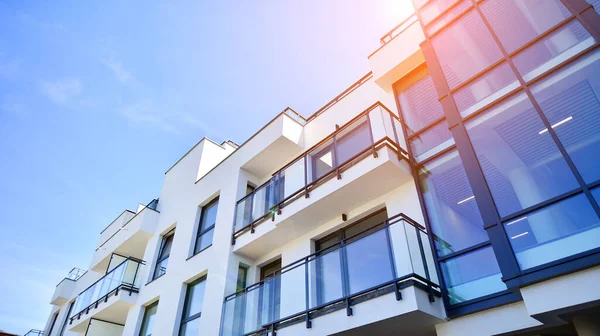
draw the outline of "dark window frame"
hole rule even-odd
[[[216,225],[217,214],[215,214],[215,223],[212,224],[204,229],[201,229],[203,219],[206,213],[206,210],[216,205],[218,210],[219,196],[216,197],[200,208],[200,217],[198,223],[198,232],[195,239],[194,244],[194,251],[193,256],[200,253],[211,246],[212,246],[213,242],[211,240],[211,243],[205,247],[199,250],[196,250],[196,247],[200,238],[209,231],[214,229]]]
[[[72,310],[75,304],[75,301],[71,301],[65,319],[61,327],[61,329],[58,335],[61,336],[63,336],[67,325],[69,320],[69,318],[72,312]]]
[[[52,321],[52,322],[48,331],[46,334],[49,336],[51,335],[57,321],[60,312],[60,308],[54,315]]]
[[[149,309],[153,308],[156,306],[157,307],[159,303],[158,299],[157,301],[154,302],[144,307],[144,314],[141,322],[139,331],[138,335],[140,336],[144,336],[142,333],[144,327],[148,322],[147,318],[149,317],[148,314]],[[156,315],[158,313],[158,309],[156,309],[156,312],[152,315]]]
[[[166,270],[161,274],[157,274],[159,268],[159,264],[165,260],[169,259],[171,250],[174,242],[175,228],[173,228],[162,236],[161,243],[154,270],[152,280],[154,280],[165,274],[166,274]],[[168,254],[165,257],[164,253],[167,242],[170,238],[171,242],[171,247]]]
[[[201,317],[202,311],[189,316],[185,317],[186,312],[189,308],[189,303],[190,305],[189,299],[190,299],[189,295],[190,291],[189,292],[190,287],[198,285],[198,284],[207,280],[207,276],[205,275],[187,284],[186,287],[184,302],[181,318],[178,335],[180,335],[185,325],[191,321],[195,320]],[[203,301],[204,299],[204,292],[203,293]]]

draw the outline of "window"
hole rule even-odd
[[[155,279],[162,275],[166,273],[167,266],[174,237],[174,230],[172,230],[164,235],[162,240],[160,249],[155,269],[153,279]]]
[[[403,119],[407,129],[408,137],[416,132],[433,123],[443,117],[444,113],[441,105],[438,100],[438,95],[431,77],[428,73],[426,69],[422,70],[420,69],[414,74],[417,78],[424,77],[415,83],[404,89],[403,85],[395,86],[398,93],[397,98],[402,110]]]
[[[572,190],[579,187],[578,183],[552,139],[545,131],[545,127],[528,98],[523,94],[518,94],[469,121],[465,125],[490,190],[501,217],[506,216]]]
[[[556,203],[539,210],[504,223],[507,234],[521,269],[526,269],[600,247],[600,223],[598,218],[584,194],[579,194]]]
[[[56,312],[52,318],[52,321],[49,329],[47,333],[44,334],[51,336],[49,335],[51,335],[57,320],[60,310]]]
[[[151,336],[152,334],[155,317],[155,316],[157,312],[158,302],[156,302],[146,307],[142,323],[140,330],[140,336]]]
[[[187,287],[181,324],[179,336],[195,336],[200,334],[200,318],[202,309],[203,299],[205,288],[206,277],[203,277],[191,283]]]
[[[489,23],[508,53],[512,52],[564,20],[572,15],[562,4],[560,0],[523,1],[487,0],[480,5],[481,9]]]
[[[281,291],[281,275],[280,270],[282,266],[281,259],[278,259],[260,268],[260,277],[261,281],[264,281],[260,287],[259,292],[259,304],[258,319],[260,325],[280,319]]]
[[[385,209],[349,225],[315,242],[316,251],[322,251],[314,261],[316,278],[316,299],[312,306],[316,306],[340,298],[344,295],[342,280],[342,262],[346,259],[347,268],[348,288],[351,294],[374,286],[392,279],[393,275],[391,273],[392,268],[389,262],[387,246],[385,242],[385,232],[382,230],[372,233],[377,228],[387,219],[387,213]],[[346,249],[329,248],[338,244],[346,238]],[[366,255],[364,251],[370,251]]]
[[[505,290],[506,286],[502,280],[500,270],[493,251],[491,247],[486,247],[459,256],[440,263],[441,268],[446,284],[450,304],[455,304],[498,292]]]
[[[430,223],[434,236],[437,255],[442,256],[456,252],[488,240],[488,236],[483,227],[483,222],[464,169],[457,151],[455,150],[426,164],[419,171],[419,178],[421,182],[423,195]]]
[[[65,319],[61,327],[61,332],[60,330],[59,336],[63,336],[70,317],[74,306],[75,305],[75,301],[74,301],[70,303],[68,311],[66,315],[65,314]]]
[[[472,77],[497,61],[501,59],[502,55],[491,34],[476,11],[472,10],[453,23],[434,37],[431,42],[434,49],[439,60],[440,65],[450,88],[454,88]]]
[[[600,53],[598,51],[559,71],[532,87],[533,94],[558,137],[586,183],[591,183],[600,180],[600,160],[597,159],[600,154]],[[537,136],[549,138],[548,132],[543,128]]]
[[[198,231],[198,233],[195,245],[194,254],[198,253],[212,245],[215,223],[216,225],[216,219],[218,207],[218,202],[219,198],[217,197],[206,205],[201,209],[200,221]]]
[[[248,267],[241,264],[240,264],[238,268],[238,273],[236,287],[236,292],[243,290],[246,287],[247,281]]]

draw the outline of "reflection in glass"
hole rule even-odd
[[[343,297],[342,275],[341,264],[341,250],[338,249],[318,256],[309,262],[309,279],[310,307],[315,307],[339,298]]]
[[[444,116],[442,107],[438,100],[438,95],[431,76],[427,75],[426,77],[420,80],[407,89],[398,94],[398,101],[401,107],[403,119],[407,127],[407,132],[409,136],[434,122]]]
[[[505,290],[506,286],[502,280],[500,270],[491,246],[480,249],[440,263],[443,275],[445,279],[450,304],[455,304]]]
[[[520,86],[515,75],[507,63],[502,63],[472,82],[456,91],[453,95],[455,101],[458,109],[462,116],[465,117],[482,108]]]
[[[532,87],[533,94],[563,145],[586,183],[591,183],[600,179],[600,132],[600,52],[595,52],[553,75]],[[537,136],[547,138],[551,137],[545,129]]]
[[[584,194],[579,194],[513,220],[503,223],[521,269],[526,269],[600,247],[600,223],[598,218]]]
[[[432,44],[449,86],[452,89],[499,60],[502,56],[499,48],[477,12],[471,9],[470,11],[432,38]]]
[[[526,81],[530,80],[542,74],[550,69],[594,44],[595,41],[587,31],[576,19],[565,26],[545,37],[514,56],[513,61],[518,70]]]
[[[157,311],[158,303],[159,302],[156,302],[146,307],[142,323],[140,330],[140,336],[151,336],[152,334],[155,316]]]
[[[358,126],[341,130],[336,136],[336,154],[337,164],[340,165],[344,163],[365,149],[371,141],[370,138],[370,131],[366,121],[358,125]]]
[[[200,318],[201,314],[206,281],[204,277],[189,284],[187,288],[180,330],[180,336],[194,335],[198,335]]]
[[[449,147],[455,143],[451,133],[448,128],[446,121],[442,120],[442,121],[410,140],[410,145],[416,160],[416,161],[420,162]]]
[[[419,178],[421,182],[427,211],[435,238],[438,255],[444,255],[462,250],[471,246],[488,240],[487,234],[483,227],[483,223],[470,186],[457,151],[453,151],[427,164],[421,168]]]
[[[486,0],[480,5],[481,9],[489,23],[508,53],[512,52],[572,15],[566,7],[558,0],[524,1]]]
[[[380,230],[376,232],[351,243],[346,246],[346,255],[348,262],[349,295],[362,291],[393,279],[392,266],[390,258],[390,251],[387,243],[385,230]]]
[[[579,187],[576,180],[551,138],[542,132],[545,128],[530,102],[524,94],[519,94],[466,123],[467,130],[494,200],[501,216],[506,216]]]

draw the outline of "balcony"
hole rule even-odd
[[[306,122],[303,117],[298,114],[290,108],[287,108],[249,139],[240,147],[247,158],[242,160],[242,168],[257,177],[263,177],[268,175],[296,155],[301,152],[303,144],[302,139],[303,126]]]
[[[73,292],[75,288],[75,282],[87,271],[77,268],[73,268],[63,280],[57,284],[56,288],[51,300],[51,304],[60,306],[67,302],[73,295]]]
[[[139,276],[146,262],[135,258],[129,257],[116,266],[105,275],[85,290],[78,295],[69,320],[70,330],[76,332],[80,332],[85,331],[88,321],[92,318],[117,323],[124,324],[129,309],[135,302],[141,283],[141,277]]]
[[[153,207],[154,201],[147,206],[143,206],[131,217],[126,221],[121,224],[113,222],[106,230],[113,232],[110,236],[101,236],[101,241],[92,258],[91,269],[97,272],[103,272],[107,269],[112,253],[139,258],[143,258],[147,243],[155,231],[158,220],[159,212]]]
[[[391,91],[393,83],[408,73],[420,64],[424,62],[424,57],[420,48],[420,44],[425,38],[421,27],[415,14],[413,14],[385,35],[381,40],[382,46],[369,56],[369,61],[375,82],[382,88],[387,91]]]
[[[410,334],[411,328],[434,331],[434,325],[441,322],[445,316],[438,284],[438,280],[427,233],[422,226],[403,214],[399,214],[373,227],[349,237],[334,245],[307,256],[272,273],[263,280],[225,298],[221,336],[237,336],[276,330],[278,335],[292,335],[306,333],[303,328],[312,328],[311,334],[319,335],[332,334],[356,328],[360,334],[395,335],[404,333]]]
[[[35,329],[32,329],[28,331],[24,336],[40,336],[44,335],[44,331]]]
[[[323,223],[372,200],[398,187],[412,179],[406,153],[398,144],[398,137],[401,131],[400,124],[396,116],[380,103],[376,103],[294,160],[273,174],[271,179],[251,193],[237,202],[235,212],[233,240],[234,252],[253,258],[263,255],[274,248],[294,239]],[[376,183],[383,180],[387,183]]]

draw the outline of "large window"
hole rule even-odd
[[[206,277],[203,277],[191,283],[187,287],[183,312],[179,336],[195,336],[200,334],[200,318],[201,314],[206,281]]]
[[[540,83],[532,87],[533,94],[540,105],[544,114],[582,176],[586,183],[592,183],[600,179],[600,129],[600,51],[596,52],[572,65],[554,74]],[[550,136],[544,127],[537,136],[549,139]]]
[[[467,130],[493,197],[501,216],[506,216],[577,188],[578,183],[536,112],[532,104],[523,93],[511,98],[472,120],[466,123]]]
[[[174,230],[171,231],[164,235],[162,240],[160,249],[155,269],[153,276],[153,279],[155,279],[162,275],[166,273],[167,266],[174,237]]]
[[[428,163],[420,169],[419,177],[431,227],[434,234],[437,253],[441,256],[460,251],[471,246],[487,241],[489,237],[483,227],[483,222],[476,202],[461,161],[456,150],[447,154]]]
[[[154,322],[156,313],[157,313],[158,302],[155,302],[145,308],[144,316],[142,322],[139,335],[142,336],[151,336],[153,331]]]
[[[201,208],[200,220],[197,237],[194,250],[194,254],[198,253],[212,245],[214,230],[216,222],[216,218],[218,207],[218,197]]]

